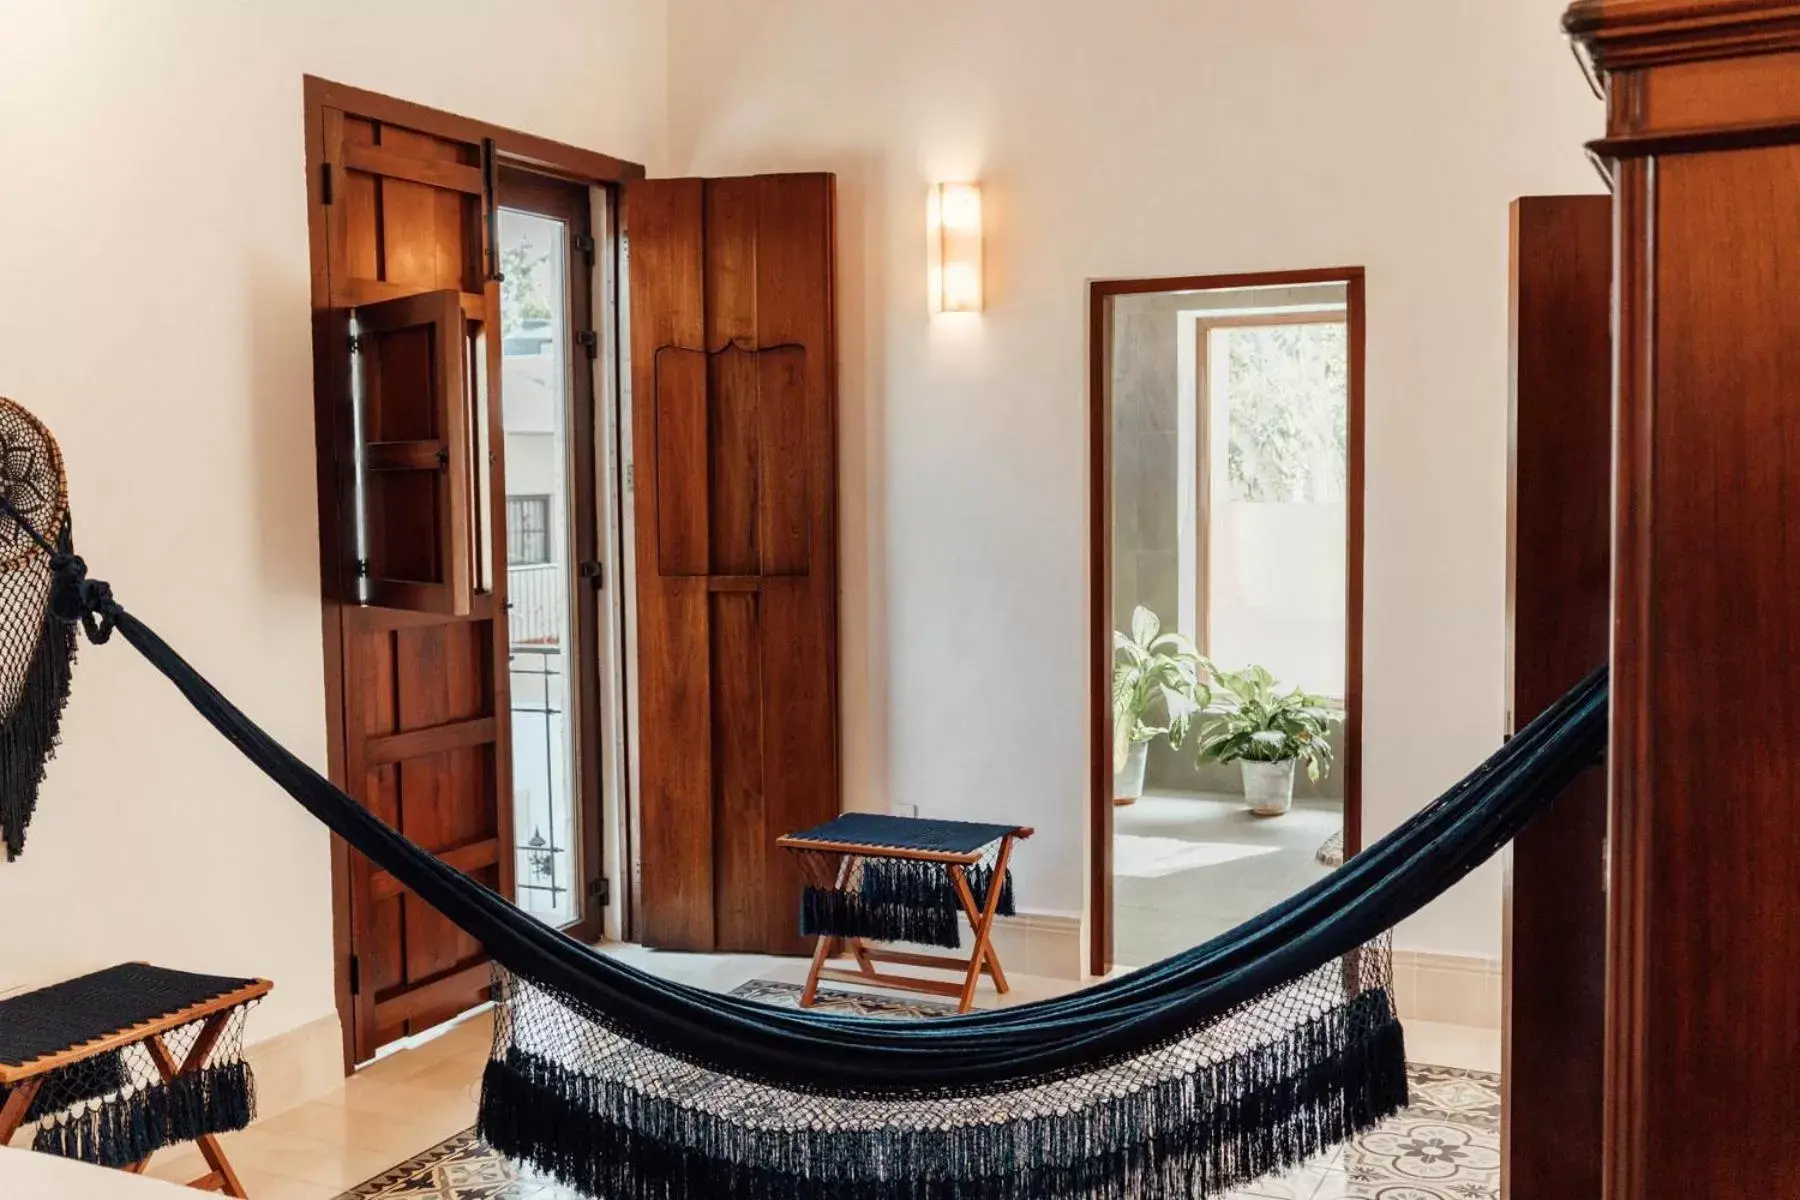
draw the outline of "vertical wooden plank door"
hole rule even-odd
[[[802,879],[774,845],[777,836],[827,820],[840,811],[837,704],[835,355],[833,309],[834,180],[826,174],[635,181],[626,188],[624,218],[629,247],[636,521],[640,738],[638,938],[663,948],[803,953],[797,918]]]
[[[1607,658],[1610,610],[1611,366],[1611,196],[1534,196],[1514,202],[1511,215],[1511,411],[1508,552],[1509,734],[1535,717]],[[1515,839],[1507,860],[1504,959],[1505,997],[1501,1192],[1512,1200],[1597,1200],[1600,1194],[1605,972],[1605,775],[1598,766],[1577,779],[1554,804]]]
[[[489,255],[491,184],[480,143],[427,132],[314,100],[315,224],[315,326],[328,690],[339,780],[352,795],[421,846],[510,898],[513,886],[504,575],[492,569],[504,494],[498,443],[498,294]],[[383,1044],[462,1012],[486,998],[490,972],[480,945],[365,861],[340,850],[350,882],[338,918],[348,928],[351,1058],[364,1061]]]

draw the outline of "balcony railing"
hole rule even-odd
[[[558,563],[509,566],[508,571],[509,629],[512,646],[554,647],[561,644],[566,624],[566,573]]]

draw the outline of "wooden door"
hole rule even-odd
[[[625,190],[633,397],[640,751],[637,937],[650,946],[699,950],[798,952],[799,873],[775,846],[775,838],[839,813],[835,504],[834,179],[811,174],[632,182]]]
[[[513,888],[504,572],[494,572],[496,541],[504,538],[498,427],[498,293],[490,251],[493,175],[485,146],[322,102],[313,110],[316,385],[328,688],[340,782],[352,795],[423,847],[509,897]],[[339,906],[340,935],[347,934],[351,1059],[364,1061],[382,1045],[463,1011],[486,998],[490,971],[478,944],[360,857],[347,861],[349,884]]]
[[[1512,206],[1511,342],[1512,346],[1508,563],[1509,733],[1533,719],[1607,658],[1610,610],[1611,307],[1612,203],[1609,195],[1526,197]],[[1501,1192],[1512,1200],[1599,1200],[1604,1029],[1606,801],[1604,768],[1597,766],[1574,781],[1554,805],[1516,837],[1507,858],[1504,958],[1505,998]]]

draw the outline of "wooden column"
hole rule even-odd
[[[1611,601],[1610,546],[1612,200],[1593,195],[1524,198],[1511,211],[1511,403],[1508,556],[1509,734],[1532,719],[1607,658]],[[1605,910],[1603,870],[1606,817],[1604,772],[1596,766],[1514,841],[1508,860],[1506,901],[1502,1193],[1511,1200],[1597,1200],[1601,1192]]]
[[[1793,734],[1800,712],[1800,4],[1735,0],[1578,3],[1567,24],[1605,76],[1609,135],[1597,149],[1618,164],[1616,494],[1612,708],[1605,1196],[1610,1200],[1800,1197],[1800,757]]]

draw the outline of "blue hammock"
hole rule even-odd
[[[35,540],[50,587],[46,639],[77,623],[98,643],[117,632],[175,685],[203,717],[318,820],[481,943],[497,964],[495,1046],[485,1075],[479,1127],[492,1144],[595,1196],[626,1200],[1113,1200],[1207,1196],[1294,1164],[1394,1112],[1406,1102],[1403,1041],[1393,1005],[1386,934],[1493,855],[1604,751],[1607,679],[1597,670],[1444,795],[1329,876],[1217,938],[1156,965],[1049,1002],[904,1023],[776,1008],[648,976],[546,926],[398,834],[261,730],[151,630],[120,606],[69,549],[66,524],[53,545],[0,497],[0,506]]]

